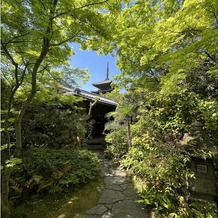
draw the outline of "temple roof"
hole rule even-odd
[[[97,97],[99,103],[108,105],[117,106],[117,103],[114,101],[107,98],[101,96],[97,94],[83,90],[79,88],[77,88],[71,89],[66,87],[62,87],[62,90],[63,88],[65,92],[62,92],[66,95],[74,95],[82,97],[89,100],[95,100]]]
[[[102,82],[93,83],[92,85],[97,87],[103,85],[108,85],[106,84],[110,85],[112,82],[112,81],[108,79],[109,80],[100,81]]]

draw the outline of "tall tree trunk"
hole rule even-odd
[[[131,122],[130,117],[127,117],[127,137],[128,145],[128,149],[130,149],[132,141],[131,143],[131,125],[130,127]]]
[[[42,62],[46,56],[49,48],[49,41],[46,37],[43,40],[43,45],[41,53],[34,66],[32,74],[31,89],[31,91],[27,99],[22,105],[18,115],[17,116],[15,120],[15,128],[16,144],[14,152],[14,157],[19,158],[20,158],[20,154],[22,149],[22,144],[21,123],[26,110],[30,104],[35,95],[36,91],[37,72]],[[2,216],[6,218],[10,217],[9,202],[8,203],[9,189],[9,180],[13,169],[5,167],[4,174],[3,172],[2,179],[2,200],[1,204],[4,209],[4,216]],[[3,210],[2,213],[3,215]]]
[[[40,66],[47,54],[49,50],[52,31],[52,28],[54,15],[58,1],[59,0],[55,0],[52,2],[52,6],[50,9],[50,13],[48,26],[46,32],[42,40],[42,44],[41,51],[39,56],[34,64],[32,72],[31,91],[28,96],[27,99],[22,105],[18,115],[17,116],[15,122],[15,123],[16,145],[14,153],[14,157],[19,158],[22,148],[21,122],[26,111],[26,110],[30,104],[35,95],[36,91],[37,73]],[[2,217],[6,218],[10,217],[9,202],[8,203],[9,189],[9,181],[13,168],[9,168],[5,167],[4,172],[2,176],[2,202],[1,200],[2,209],[4,209],[4,213],[2,210]],[[15,73],[17,76],[18,65],[10,54],[5,46],[4,46],[6,54],[7,54],[10,60],[11,60],[15,67]],[[16,82],[18,82],[18,78],[16,75]],[[24,78],[24,73],[23,76],[22,81]]]
[[[4,172],[2,176],[2,186],[1,203],[1,217],[4,218],[9,218],[10,216],[9,204],[8,200],[9,186],[9,180],[11,175],[12,169],[10,168],[6,168],[4,171]]]
[[[37,70],[35,74],[36,75],[32,75],[32,90],[27,99],[22,105],[19,113],[16,118],[15,123],[15,130],[16,140],[16,144],[13,156],[16,158],[20,158],[20,154],[22,149],[22,141],[21,126],[21,122],[27,108],[33,99],[36,92],[36,76]],[[11,217],[10,216],[9,203],[8,199],[9,193],[9,180],[13,169],[12,167],[8,168],[7,165],[4,170],[4,172],[2,176],[2,203],[1,201],[2,208],[4,211],[2,209],[2,216],[5,218]],[[4,217],[3,215],[4,213]]]
[[[9,180],[12,172],[12,168],[9,168],[5,167],[4,172],[2,176],[2,185],[1,204],[1,216],[5,218],[9,218],[10,216],[9,204],[8,200],[9,188]],[[4,124],[7,141],[7,149],[8,155],[8,159],[9,161],[11,157],[10,152],[10,137],[8,129],[9,123],[10,114],[11,110],[12,103],[16,90],[19,88],[20,84],[17,84],[17,86],[13,88],[9,98],[7,114],[5,119],[5,123]]]
[[[92,103],[91,101],[89,105],[89,110],[87,116],[87,137],[90,138],[92,136],[93,132],[93,126],[94,124],[92,118],[91,120],[92,110],[93,108],[97,103],[99,99],[100,98],[96,97],[94,102]]]

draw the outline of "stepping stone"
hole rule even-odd
[[[124,184],[129,182],[129,180],[125,177],[121,177],[115,176],[113,177],[105,177],[104,182],[106,186],[110,186],[116,184]]]
[[[121,201],[125,199],[125,197],[120,191],[108,190],[104,190],[102,193],[102,195],[99,201],[100,204],[113,204],[113,203]]]
[[[134,189],[130,184],[123,192],[123,193],[125,196],[130,197],[136,195],[136,193]]]
[[[149,218],[150,216],[149,212],[144,209],[144,205],[140,203],[136,202],[137,198],[137,194],[132,184],[130,179],[125,171],[121,170],[117,164],[115,164],[110,160],[105,159],[101,156],[102,160],[101,163],[100,174],[104,179],[104,184],[103,188],[99,187],[98,190],[101,191],[101,196],[98,204],[94,207],[86,211],[83,218]]]
[[[123,191],[122,187],[119,185],[114,184],[116,185],[105,186],[105,189],[113,190],[118,191]]]
[[[115,218],[145,218],[149,217],[146,211],[143,207],[143,205],[132,200],[128,200],[114,204],[113,208],[112,209],[112,214],[113,214]]]
[[[124,209],[125,210],[121,210],[116,213],[113,213],[114,216],[112,217],[117,218],[122,218],[120,217],[125,218],[149,218],[149,216],[145,213],[141,212],[143,211],[136,210]]]
[[[82,218],[101,218],[101,216],[97,215],[83,215]]]
[[[102,218],[113,218],[114,217],[112,213],[109,211],[108,211],[104,214],[103,214]],[[120,216],[120,218],[121,218],[121,217]]]
[[[127,175],[126,172],[122,171],[118,169],[114,171],[115,176],[124,177],[128,176]]]
[[[94,207],[85,212],[85,214],[90,215],[99,215],[100,216],[108,210],[108,208],[103,205],[98,205]]]
[[[130,185],[127,183],[126,184],[122,184],[120,185],[122,189],[125,189],[123,190],[128,189],[126,188]]]

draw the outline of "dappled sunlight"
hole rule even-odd
[[[67,203],[68,204],[73,204],[74,202],[74,201],[78,200],[78,197],[74,197],[70,199]]]
[[[65,214],[61,214],[61,215],[57,217],[59,218],[65,218],[66,217]]]
[[[94,206],[98,201],[100,197],[100,192],[98,191],[98,187],[102,185],[102,180],[103,179],[99,178],[89,184],[86,185],[82,188],[78,190],[66,199],[65,203],[63,204],[62,205],[56,213],[56,214],[55,218],[63,218],[70,217],[77,218],[81,218],[85,211]],[[83,197],[86,196],[85,198]]]
[[[36,198],[30,201],[26,204],[21,207],[16,207],[16,216],[11,217],[24,217],[27,213],[29,218],[36,218],[40,217],[47,218],[82,218],[85,211],[91,208],[96,205],[100,198],[101,194],[99,190],[103,183],[103,179],[100,177],[76,190],[71,190],[67,193],[60,193],[48,196],[41,199]]]

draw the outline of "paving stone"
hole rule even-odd
[[[102,195],[99,201],[100,204],[111,204],[125,199],[125,197],[120,191],[108,190],[104,190],[102,193]]]
[[[113,205],[114,204],[105,204],[105,205],[110,211],[112,209]]]
[[[98,205],[92,208],[85,212],[87,213],[84,214],[91,215],[101,215],[107,211],[109,209],[103,205]]]
[[[114,217],[112,213],[109,211],[106,212],[106,213],[102,215],[102,218],[113,218]],[[120,216],[120,218],[121,218],[121,217]]]
[[[144,209],[142,204],[136,202],[137,195],[134,189],[130,180],[127,175],[124,171],[119,169],[117,164],[115,164],[110,160],[106,160],[103,156],[99,157],[102,158],[101,165],[100,175],[104,177],[104,186],[101,197],[97,205],[86,212],[83,218],[138,218],[149,218],[148,212]]]
[[[114,190],[119,191],[123,191],[122,187],[119,185],[114,184],[116,185],[105,186],[105,189]]]
[[[139,203],[134,200],[126,200],[124,201],[115,203],[113,206],[113,211],[117,211],[123,209],[121,210],[126,209],[138,209],[140,210],[144,209],[144,205]]]
[[[126,172],[122,171],[118,169],[114,171],[114,175],[116,176],[125,177],[127,176]]]
[[[123,190],[127,189],[127,188],[129,185],[129,183],[125,183],[127,184],[123,184],[119,185],[121,186]]]
[[[123,209],[125,210],[121,210],[117,212],[113,213],[113,217],[116,218],[149,218],[149,216],[145,213],[147,212],[142,213],[144,212],[139,210],[135,210]]]
[[[133,187],[134,186],[130,186],[130,184],[123,192],[123,193],[125,196],[130,197],[134,195],[136,195],[136,193]]]
[[[82,218],[101,218],[101,216],[97,215],[83,215]]]
[[[143,205],[136,202],[132,200],[127,200],[125,201],[119,202],[115,204],[114,205],[112,209],[112,214],[117,218],[144,218],[148,217],[148,215],[146,211],[143,207]]]
[[[116,184],[124,184],[129,182],[129,180],[125,177],[121,177],[115,176],[113,177],[105,177],[104,181],[106,186],[110,186]]]

